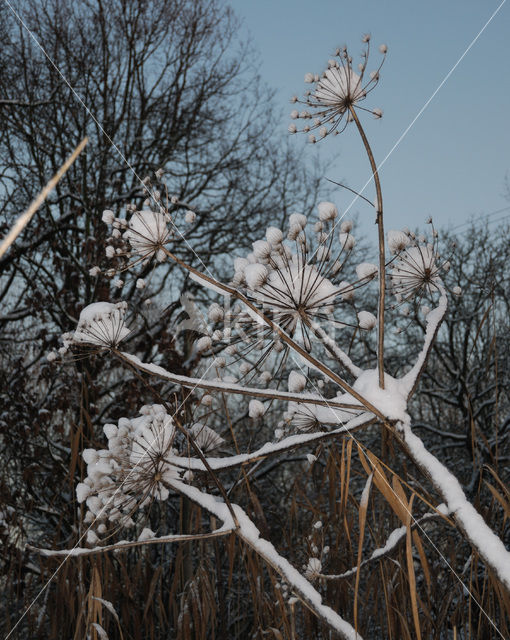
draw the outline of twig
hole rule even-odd
[[[85,146],[89,142],[86,136],[75,149],[71,155],[57,172],[46,185],[40,193],[24,213],[20,215],[11,229],[3,240],[0,245],[0,259],[29,222],[38,209],[46,199],[50,193],[74,162]]]

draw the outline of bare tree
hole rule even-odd
[[[109,301],[119,292],[113,279],[104,273],[106,228],[100,218],[107,205],[119,214],[127,201],[142,207],[147,194],[143,180],[149,175],[164,199],[177,197],[199,212],[186,227],[175,251],[183,256],[196,246],[215,272],[225,274],[233,245],[247,247],[275,210],[283,214],[304,199],[312,207],[320,181],[305,176],[303,162],[279,135],[268,89],[259,79],[251,45],[242,39],[236,17],[226,4],[213,0],[192,0],[52,2],[32,0],[16,6],[30,34],[6,5],[1,7],[0,142],[1,191],[0,232],[5,232],[85,134],[90,144],[9,253],[0,260],[0,335],[2,501],[10,516],[18,513],[19,536],[6,537],[5,570],[19,576],[10,583],[10,595],[21,602],[31,593],[26,582],[36,570],[21,550],[20,538],[50,530],[65,540],[78,524],[75,506],[69,502],[69,480],[83,465],[73,452],[96,441],[103,415],[116,420],[120,407],[147,393],[136,376],[117,373],[118,367],[101,359],[78,362],[79,378],[64,369],[56,377],[44,355],[59,346],[58,335],[74,326],[84,305],[98,300]],[[165,365],[189,375],[193,367],[193,354],[178,350],[174,330],[181,319],[181,291],[197,289],[169,260],[138,274],[149,283],[143,289],[128,281],[122,294],[141,320],[133,339],[141,355],[154,356],[154,339]],[[146,304],[166,287],[171,293],[159,306]],[[19,610],[12,609],[4,618],[7,630]]]
[[[174,578],[170,592],[182,596],[170,626],[179,637],[208,637],[219,613],[223,632],[232,637],[251,635],[360,638],[361,634],[437,638],[452,636],[504,637],[510,585],[510,556],[502,540],[508,501],[497,471],[490,495],[499,502],[499,517],[479,510],[449,467],[453,456],[435,455],[417,433],[424,424],[413,420],[413,405],[429,420],[434,414],[442,426],[450,419],[432,406],[433,388],[424,388],[425,401],[417,400],[427,367],[435,357],[440,383],[451,395],[453,382],[493,364],[480,353],[473,358],[485,323],[472,320],[472,300],[485,304],[486,284],[466,298],[466,309],[454,301],[455,320],[441,333],[451,302],[462,292],[448,281],[452,271],[432,225],[428,237],[394,229],[385,234],[382,191],[374,157],[362,120],[362,102],[376,85],[387,50],[383,44],[379,68],[367,78],[370,37],[364,36],[366,48],[356,71],[346,48],[340,49],[322,76],[306,75],[313,88],[303,98],[305,109],[292,114],[312,142],[351,125],[358,131],[373,172],[378,245],[374,262],[362,258],[351,272],[345,265],[356,256],[352,222],[341,220],[335,204],[320,201],[313,225],[303,212],[289,214],[285,227],[272,225],[252,244],[252,251],[236,260],[230,282],[224,282],[183,252],[180,234],[184,222],[200,217],[184,194],[166,200],[150,182],[144,185],[149,201],[140,206],[130,200],[126,215],[107,210],[102,218],[112,234],[106,239],[111,272],[138,275],[153,264],[170,260],[194,281],[220,297],[210,307],[183,367],[193,362],[193,374],[167,365],[159,348],[145,360],[134,320],[128,319],[125,301],[96,303],[84,307],[74,331],[64,334],[60,355],[99,357],[108,354],[145,388],[135,412],[132,401],[116,419],[104,425],[104,443],[93,442],[81,452],[86,471],[76,487],[76,500],[81,506],[72,548],[32,549],[45,558],[65,559],[65,566],[77,569],[81,558],[93,557],[87,580],[79,580],[75,601],[80,603],[80,632],[104,633],[105,607],[122,626],[114,605],[102,596],[109,554],[140,548],[148,554],[160,545],[178,545],[172,555],[182,579]],[[253,606],[230,623],[228,611],[250,588]],[[303,451],[301,473],[288,471],[296,451]],[[359,333],[366,336],[362,359],[352,347]],[[276,536],[272,530],[279,516],[269,517],[270,506],[284,511]],[[411,304],[418,304],[422,315],[409,322]],[[165,633],[161,606],[155,633]],[[194,541],[201,546],[194,559],[188,548]],[[497,444],[485,437],[489,456]],[[240,554],[245,569],[232,570]],[[482,435],[470,417],[472,436]],[[269,498],[259,490],[271,482]],[[86,378],[82,386],[86,393],[93,382]],[[165,565],[162,555],[150,567]],[[363,109],[380,118],[379,109]],[[469,279],[469,268],[457,274]],[[229,588],[238,579],[238,592]]]

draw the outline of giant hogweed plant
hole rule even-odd
[[[102,218],[112,231],[105,252],[112,266],[104,272],[94,265],[91,274],[112,279],[121,292],[125,277],[135,275],[137,288],[147,286],[146,280],[136,276],[137,268],[170,260],[218,299],[209,308],[194,350],[203,368],[201,377],[180,376],[154,362],[143,362],[125,348],[136,320],[128,321],[126,303],[97,302],[83,308],[76,330],[63,336],[62,353],[107,353],[149,384],[154,377],[186,389],[186,402],[203,410],[201,420],[186,421],[165,396],[157,404],[141,406],[139,416],[122,418],[104,426],[105,448],[82,451],[88,474],[76,487],[77,500],[85,506],[82,535],[72,550],[38,550],[47,555],[90,555],[130,546],[236,535],[280,575],[289,595],[296,598],[342,638],[361,638],[354,626],[322,600],[321,581],[336,577],[325,573],[324,556],[315,548],[300,571],[268,540],[264,539],[244,509],[230,500],[221,473],[240,467],[244,470],[259,461],[300,447],[313,463],[312,451],[320,443],[348,436],[363,450],[363,432],[376,424],[432,483],[441,501],[436,507],[427,502],[428,515],[448,519],[506,589],[510,589],[510,555],[467,498],[455,476],[424,445],[414,431],[407,404],[417,388],[441,322],[448,310],[448,296],[461,294],[457,288],[448,291],[442,279],[450,263],[439,255],[436,230],[431,226],[429,237],[417,237],[407,229],[384,232],[383,195],[377,167],[362,121],[366,113],[380,119],[382,110],[365,108],[365,99],[378,83],[387,48],[380,46],[381,62],[376,70],[368,74],[370,39],[367,35],[361,61],[355,69],[347,48],[338,49],[322,74],[304,76],[310,87],[291,114],[290,133],[306,132],[311,143],[353,128],[359,134],[371,168],[375,193],[374,207],[378,233],[378,260],[356,264],[356,244],[351,221],[343,220],[333,202],[320,202],[314,220],[300,213],[290,214],[285,227],[269,227],[247,256],[235,258],[231,282],[218,281],[195,253],[189,262],[182,257],[187,227],[197,221],[191,205],[167,194],[161,170],[144,181],[147,198],[141,206],[129,202],[123,214],[105,211]],[[152,501],[165,501],[178,494],[199,506],[217,526],[199,535],[151,531],[141,514]],[[273,438],[258,448],[225,456],[225,439],[206,423],[217,425],[224,411],[223,398],[230,398],[234,407],[246,406],[245,420],[271,421]],[[422,346],[409,370],[397,378],[385,369],[385,337],[392,332],[392,344],[405,343],[406,314],[412,304],[419,304],[427,320]],[[360,511],[366,509],[372,483],[396,503],[405,531],[392,534],[381,551],[391,553],[397,539],[421,524],[411,515],[411,503],[389,485],[377,459],[370,451],[363,458],[368,478],[360,500]],[[374,359],[370,367],[357,365],[349,349],[355,332],[373,340]],[[115,542],[119,531],[130,539]],[[234,431],[228,440],[238,447]]]

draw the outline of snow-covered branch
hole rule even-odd
[[[28,550],[39,554],[46,557],[72,557],[93,555],[123,550],[150,544],[177,543],[177,542],[200,541],[227,535],[235,530],[224,525],[222,527],[209,533],[199,534],[190,534],[147,537],[143,536],[137,540],[129,541],[127,540],[103,546],[97,546],[89,548],[81,547],[74,547],[71,549],[63,549],[59,550],[39,548],[31,545],[27,545]]]
[[[299,572],[281,555],[277,551],[271,542],[262,538],[259,531],[243,509],[237,505],[233,505],[239,526],[234,532],[287,582],[293,592],[303,604],[342,638],[346,640],[362,640],[360,634],[336,612],[328,606],[322,603],[322,596],[304,576]],[[176,491],[218,518],[223,521],[225,527],[235,528],[226,505],[215,497],[179,481],[171,481],[171,485]]]
[[[482,559],[498,577],[504,586],[510,591],[510,554],[501,540],[490,528],[475,508],[467,499],[457,478],[433,455],[426,449],[422,441],[412,430],[409,423],[397,426],[401,429],[405,449],[414,463],[430,480],[444,501],[449,511],[461,531]]]
[[[406,538],[407,530],[407,526],[401,526],[391,532],[383,546],[374,550],[371,555],[360,563],[359,569],[373,562],[387,556]],[[341,574],[318,574],[320,578],[328,580],[337,580],[349,578],[357,573],[359,567],[355,566]],[[421,524],[426,521],[443,517],[441,513],[429,513],[411,523],[413,527]]]
[[[441,294],[438,306],[427,314],[426,330],[422,349],[414,365],[411,369],[402,379],[402,383],[406,386],[408,399],[414,393],[420,377],[427,364],[427,360],[433,345],[443,319],[447,310],[448,300],[446,292],[439,281],[436,285]]]
[[[340,402],[334,398],[328,399],[315,394],[306,393],[302,394],[291,393],[268,388],[262,388],[246,387],[235,383],[225,382],[218,380],[209,380],[202,378],[189,377],[175,374],[154,363],[144,363],[137,356],[115,350],[114,354],[133,367],[150,375],[158,377],[191,389],[200,388],[230,394],[237,394],[268,399],[331,407],[334,408],[360,410],[360,405],[352,402]]]
[[[261,460],[270,456],[277,455],[295,448],[335,438],[342,434],[349,434],[374,422],[375,418],[369,413],[364,413],[347,422],[341,427],[327,432],[295,434],[287,437],[276,443],[267,443],[253,452],[218,458],[207,457],[207,462],[211,469],[218,471],[232,468]],[[174,456],[166,460],[171,464],[182,469],[197,471],[207,471],[201,459],[178,456]]]
[[[326,348],[338,361],[346,369],[356,378],[362,373],[362,369],[353,363],[351,359],[338,345],[322,328],[318,323],[312,323],[312,329],[316,335]]]

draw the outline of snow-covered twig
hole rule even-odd
[[[312,323],[311,327],[315,334],[321,341],[333,357],[352,374],[356,378],[362,373],[362,369],[353,363],[351,359],[337,344],[320,326],[318,323]]]
[[[376,548],[370,556],[361,562],[360,569],[366,565],[382,558],[386,556],[394,550],[402,540],[406,538],[407,526],[401,526],[390,533],[383,547]],[[337,580],[344,579],[356,574],[358,570],[357,565],[341,574],[319,574],[319,578],[330,580]],[[429,520],[443,517],[442,513],[430,513],[414,521],[412,527]]]
[[[328,439],[332,439],[341,434],[350,433],[354,430],[365,427],[374,422],[375,418],[369,413],[364,413],[349,421],[337,429],[327,432],[294,434],[285,438],[279,442],[273,443],[268,442],[254,452],[219,458],[207,458],[208,465],[215,471],[227,469],[257,461],[273,455],[276,455],[297,447],[316,443]],[[196,458],[188,458],[175,456],[167,459],[170,464],[184,469],[198,471],[205,471],[206,469],[202,461]]]
[[[235,511],[239,525],[235,533],[281,576],[285,579],[293,592],[309,610],[313,612],[319,619],[346,640],[362,640],[360,634],[355,631],[353,627],[331,608],[322,603],[322,596],[304,576],[300,573],[282,556],[278,553],[272,543],[260,537],[260,533],[251,520],[242,508],[234,504],[233,507]],[[194,487],[179,481],[172,481],[170,484],[175,490],[223,521],[224,526],[233,528],[230,514],[225,504],[210,494],[205,493]]]
[[[227,393],[237,394],[291,402],[324,406],[335,408],[361,410],[361,406],[353,403],[345,403],[334,399],[329,399],[313,394],[299,394],[265,388],[246,387],[235,383],[225,382],[218,380],[209,380],[179,375],[171,372],[156,364],[142,362],[138,357],[125,352],[113,350],[114,354],[127,363],[139,370],[189,388],[200,388]]]
[[[438,306],[427,314],[427,319],[426,330],[423,347],[414,365],[408,373],[402,378],[402,382],[405,386],[407,390],[407,398],[411,397],[415,390],[421,375],[425,367],[436,336],[446,312],[448,303],[446,292],[441,283],[437,282],[435,283],[441,294]]]
[[[116,551],[121,551],[125,549],[150,544],[169,543],[202,540],[223,536],[232,533],[234,529],[223,524],[222,527],[212,532],[203,534],[195,534],[171,535],[147,538],[142,540],[126,541],[121,541],[114,544],[103,546],[97,546],[90,548],[76,547],[69,549],[56,550],[39,548],[31,545],[27,545],[27,549],[46,557],[62,556],[67,557],[85,556]]]

